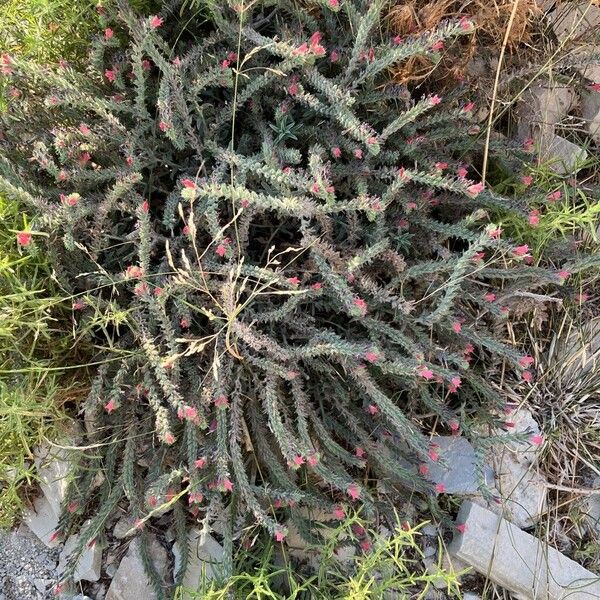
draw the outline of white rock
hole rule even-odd
[[[572,142],[560,136],[554,134],[549,136],[540,149],[540,155],[543,160],[547,160],[551,162],[551,168],[556,172],[562,174],[568,174],[577,171],[586,159],[588,155],[587,151],[583,148]]]
[[[114,527],[113,532],[113,536],[117,539],[123,539],[127,537],[127,533],[135,529],[135,518],[127,516],[122,516],[117,522]]]
[[[52,535],[58,527],[59,516],[54,510],[52,505],[45,496],[41,496],[35,499],[33,508],[28,508],[23,517],[23,521],[36,536],[48,547],[56,547],[60,543],[56,540],[50,541]]]
[[[585,122],[585,128],[596,143],[600,144],[600,93],[596,92],[586,92],[582,94],[581,103],[582,117]]]
[[[571,89],[565,86],[553,85],[549,83],[545,85],[534,85],[525,93],[518,109],[519,118],[518,123],[518,137],[522,140],[531,137],[543,147],[547,145],[554,133],[554,126],[560,122],[567,114],[574,104],[575,95]]]
[[[140,539],[136,538],[131,543],[127,553],[121,561],[112,581],[105,600],[156,600],[156,595],[151,584],[146,575],[138,546]],[[166,580],[168,560],[166,550],[157,542],[155,538],[151,538],[149,550],[158,573],[162,578]]]
[[[549,19],[556,35],[560,42],[577,41],[581,41],[582,36],[584,38],[595,35],[600,25],[600,8],[594,6],[590,1],[582,1],[566,2],[558,6],[557,9],[549,14]]]
[[[73,579],[76,583],[82,580],[91,581],[99,581],[101,572],[102,551],[97,543],[91,547],[86,547],[77,562],[73,576]],[[62,574],[68,566],[69,557],[73,552],[78,541],[79,537],[75,535],[71,535],[66,541],[59,558],[58,572]],[[84,527],[88,526],[87,522]]]
[[[439,446],[440,459],[436,462],[429,460],[428,464],[429,472],[427,476],[429,480],[436,484],[443,484],[445,488],[445,493],[456,494],[478,494],[479,484],[475,467],[475,450],[466,438],[455,436],[439,436],[431,441]],[[486,485],[493,485],[494,481],[493,471],[488,467],[484,467],[484,477]]]
[[[70,466],[66,450],[49,446],[44,447],[40,447],[35,450],[35,463],[40,484],[41,490],[51,504],[55,513],[60,514],[61,507],[67,491]]]
[[[477,571],[493,582],[524,598],[531,600],[597,600],[600,596],[600,579],[577,563],[571,560],[552,547],[491,512],[466,500],[461,507],[456,521],[467,524],[464,533],[456,533],[448,551],[454,556],[469,563]]]
[[[200,530],[194,529],[189,533],[188,543],[189,555],[187,568],[183,580],[182,585],[185,589],[192,590],[199,590],[204,582],[208,581],[218,576],[223,560],[223,547],[209,534],[204,535]],[[173,553],[175,558],[174,565],[174,573],[177,573],[181,567],[181,549],[177,541],[173,546]],[[180,600],[189,600],[193,597],[184,593]]]

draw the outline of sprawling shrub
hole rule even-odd
[[[478,129],[471,121],[472,104],[387,85],[389,67],[418,54],[435,59],[441,45],[474,29],[469,19],[449,23],[425,36],[381,40],[378,28],[381,1],[322,0],[306,11],[285,0],[271,5],[224,5],[215,25],[179,21],[175,13],[139,20],[122,4],[118,19],[96,43],[85,75],[67,68],[42,69],[5,55],[1,68],[10,80],[11,110],[3,117],[0,190],[26,203],[36,215],[30,230],[16,233],[24,253],[43,245],[51,255],[58,280],[72,297],[75,328],[96,343],[98,373],[83,409],[87,434],[58,534],[64,536],[92,515],[80,538],[79,549],[99,536],[104,522],[118,504],[127,504],[140,529],[158,512],[172,506],[179,538],[184,539],[186,512],[209,522],[227,505],[258,520],[280,541],[285,538],[282,510],[314,505],[342,515],[345,502],[375,506],[368,482],[375,477],[425,493],[434,492],[426,479],[426,461],[439,458],[420,426],[436,420],[455,433],[470,433],[470,417],[479,411],[488,421],[504,401],[487,382],[479,362],[495,359],[530,381],[529,357],[498,339],[497,321],[506,317],[505,301],[520,290],[561,282],[583,265],[574,264],[554,273],[528,264],[528,248],[503,240],[500,229],[486,220],[488,206],[528,216],[527,200],[498,198],[477,181]],[[494,160],[510,160],[510,150],[492,142]]]

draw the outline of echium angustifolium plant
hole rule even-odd
[[[145,524],[169,503],[181,544],[191,517],[211,521],[235,497],[236,510],[251,514],[280,541],[285,539],[284,510],[296,519],[298,506],[321,507],[342,517],[345,503],[375,504],[365,474],[430,494],[426,463],[439,457],[411,415],[429,415],[446,424],[450,432],[469,434],[472,413],[489,418],[504,402],[485,379],[480,362],[502,359],[528,380],[530,359],[494,335],[496,321],[506,317],[503,301],[517,291],[561,282],[588,263],[574,262],[559,273],[527,265],[528,249],[504,240],[498,227],[485,221],[488,206],[528,216],[527,201],[499,198],[478,182],[472,164],[481,149],[469,102],[429,95],[413,99],[406,89],[385,85],[389,66],[419,53],[434,58],[440,46],[474,30],[466,17],[428,34],[399,41],[381,39],[378,27],[382,2],[324,1],[308,12],[285,0],[273,7],[223,8],[216,23],[181,23],[172,14],[137,20],[124,4],[92,50],[89,73],[37,67],[7,56],[1,58],[11,100],[2,124],[0,191],[23,202],[36,215],[30,230],[16,234],[24,253],[42,244],[52,258],[57,277],[72,296],[74,323],[97,345],[100,367],[84,407],[88,451],[81,453],[56,535],[82,528],[75,554],[100,537],[104,523],[118,505],[127,505],[142,537]],[[491,152],[507,161],[513,151],[493,142]],[[185,551],[176,583],[186,568]],[[154,572],[157,594],[165,594]]]

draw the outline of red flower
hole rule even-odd
[[[562,270],[557,273],[557,274],[563,283],[571,276],[571,272],[570,272],[567,270]]]
[[[143,276],[143,271],[139,266],[133,265],[131,265],[126,268],[125,274],[127,278],[139,278]]]
[[[459,431],[460,427],[458,421],[454,420],[450,420],[448,423],[449,426],[452,432],[456,432]]]
[[[149,205],[148,200],[144,200],[141,206],[141,210],[142,212],[147,214],[149,211]]]
[[[339,59],[339,53],[335,50],[333,50],[330,54],[330,55],[329,59],[331,63],[336,63]]]
[[[366,360],[371,363],[375,363],[376,362],[381,358],[380,354],[374,351],[369,351],[364,354]]]
[[[362,149],[358,149],[354,150],[354,155],[357,159],[361,159],[363,158],[363,154]]]
[[[443,483],[438,483],[435,487],[435,491],[438,493],[445,493],[446,489],[445,484]]]
[[[321,289],[323,284],[319,282],[317,282],[313,284],[312,283],[311,288],[316,291],[317,291]]]
[[[543,444],[544,439],[542,435],[538,434],[536,434],[531,436],[530,441],[533,445],[539,446]]]
[[[221,487],[223,491],[232,492],[233,490],[233,484],[229,478],[227,478],[221,482],[220,487]]]
[[[183,179],[181,182],[184,187],[190,189],[194,189],[196,188],[196,184],[193,180],[189,179]]]
[[[456,376],[452,378],[451,379],[451,385],[455,387],[455,388],[459,388],[461,386],[462,382],[461,378]]]
[[[466,523],[456,524],[456,529],[459,533],[464,534],[467,528],[467,524]]]
[[[293,458],[293,462],[296,467],[300,467],[305,461],[304,457],[300,455],[295,455]]]
[[[350,484],[347,488],[347,493],[352,499],[353,500],[357,500],[360,496],[360,490],[356,484]]]
[[[163,24],[164,20],[164,19],[161,18],[155,15],[150,17],[150,23],[151,27],[155,29],[159,27]]]
[[[444,45],[443,41],[440,40],[436,42],[431,46],[431,50],[436,51],[442,50],[444,47]]]
[[[110,414],[112,412],[116,409],[116,404],[114,400],[112,399],[104,405],[105,410]]]
[[[475,107],[475,103],[473,102],[469,102],[463,106],[462,111],[463,112],[468,113],[466,112],[471,112],[474,108]]]
[[[355,450],[355,455],[359,458],[363,458],[365,455],[365,450],[361,447],[357,447]]]
[[[427,475],[429,472],[429,467],[427,464],[423,463],[419,465],[419,473],[423,476]]]
[[[444,162],[436,162],[435,165],[434,165],[437,170],[441,170],[442,171],[448,168],[448,163]]]
[[[600,83],[594,82],[596,83],[593,83],[589,86],[592,91],[596,92],[600,92]]]
[[[85,152],[81,153],[78,159],[78,163],[79,162],[81,166],[83,166],[88,162],[90,161],[91,157],[90,153],[88,152]]]
[[[79,126],[79,131],[84,135],[90,135],[91,131],[88,126],[84,123],[81,123]]]
[[[503,231],[501,228],[494,228],[496,229],[489,230],[488,233],[489,237],[493,239],[499,239]]]
[[[346,516],[344,511],[342,507],[338,505],[334,507],[333,512],[334,517],[339,520],[343,520]]]
[[[204,457],[202,457],[196,460],[195,460],[194,464],[195,468],[200,469],[204,468],[205,467],[207,463],[207,459]]]
[[[214,400],[215,406],[219,408],[225,408],[229,406],[229,402],[226,396],[222,395],[221,395]]]
[[[286,535],[284,531],[282,530],[277,530],[275,533],[275,538],[277,542],[283,542],[283,539],[284,541]]]
[[[167,432],[164,437],[164,440],[167,445],[171,445],[175,442],[175,438],[173,434],[171,432]]]
[[[526,370],[527,371],[523,371],[522,375],[522,379],[528,383],[531,383],[533,380],[533,376],[531,372]]]
[[[551,203],[555,202],[560,199],[562,194],[560,190],[555,190],[547,195],[547,200]]]
[[[452,328],[455,333],[460,333],[462,329],[462,326],[460,322],[457,321],[452,324]]]
[[[152,66],[151,60],[145,59],[143,60],[142,61],[142,66],[143,70],[151,70]]]
[[[1,58],[0,59],[0,73],[4,75],[8,75],[12,74],[12,70],[10,66],[11,64],[11,59],[9,55],[7,54],[2,54]]]
[[[368,406],[368,410],[371,415],[375,415],[379,413],[379,408],[375,405],[371,404]]]
[[[522,177],[521,176],[521,181],[525,186],[529,186],[531,185],[533,181],[533,177],[531,175],[527,175]]]
[[[355,298],[353,301],[353,306],[364,316],[367,312],[367,306],[366,301],[360,298]]]
[[[116,74],[114,70],[108,69],[103,73],[108,81],[113,82],[116,80]]]
[[[221,257],[225,256],[227,249],[223,244],[219,244],[216,249],[215,252]]]
[[[535,209],[530,212],[528,217],[528,221],[530,225],[535,226],[539,224],[539,219],[540,211],[536,209]]]
[[[527,368],[532,365],[535,361],[533,357],[529,355],[525,355],[519,359],[519,365],[524,368]]]
[[[370,541],[368,540],[363,540],[362,542],[361,540],[360,546],[363,551],[366,552],[370,551],[372,546]]]
[[[21,231],[23,232],[18,232],[16,237],[18,245],[23,247],[28,246],[31,244],[32,239],[32,235],[28,232]]]
[[[523,143],[523,147],[526,152],[530,152],[533,150],[534,144],[534,140],[531,138],[526,138]]]
[[[420,376],[427,380],[431,380],[432,379],[434,375],[432,370],[428,368],[424,365],[423,365],[418,368],[418,372]]]
[[[437,450],[436,451],[437,445],[433,446],[432,444],[433,448],[432,446],[428,451],[428,455],[430,459],[434,462],[437,462],[439,459],[439,454]]]
[[[180,326],[185,329],[185,328],[189,328],[190,324],[189,320],[185,318],[182,318],[180,321]]]
[[[339,5],[339,0],[329,0],[329,5],[332,9],[336,9],[339,8],[340,4]]]
[[[433,105],[437,105],[441,103],[442,99],[441,97],[436,94],[436,95],[431,96],[429,99],[430,104]]]
[[[528,245],[526,244],[514,248],[513,253],[517,256],[524,256],[528,253],[529,249]]]
[[[170,129],[170,125],[167,123],[163,121],[160,121],[159,124],[159,129],[164,132]]]
[[[494,302],[496,299],[496,294],[492,293],[486,293],[484,296],[484,300],[487,302]]]
[[[480,193],[482,192],[485,186],[484,186],[483,182],[478,182],[480,183],[470,185],[466,190],[469,196],[474,197],[475,197]]]

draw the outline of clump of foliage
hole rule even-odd
[[[384,86],[387,68],[420,54],[436,60],[439,46],[473,30],[469,19],[449,21],[435,31],[398,41],[379,37],[381,1],[323,0],[308,12],[285,0],[272,7],[234,4],[223,6],[214,23],[179,20],[177,11],[140,20],[121,2],[117,19],[94,44],[89,72],[81,75],[67,66],[54,70],[8,56],[1,58],[11,101],[2,125],[0,191],[28,206],[36,218],[15,237],[25,253],[42,246],[51,254],[57,278],[72,297],[76,335],[86,337],[97,348],[98,375],[84,404],[89,451],[81,454],[57,535],[66,536],[93,515],[81,533],[75,554],[97,538],[116,505],[126,503],[141,532],[157,513],[171,507],[181,545],[190,517],[208,523],[225,509],[254,516],[278,542],[286,538],[285,513],[296,519],[296,506],[317,507],[343,515],[346,505],[360,503],[371,512],[378,501],[366,484],[371,476],[430,495],[426,461],[441,459],[420,425],[438,419],[452,432],[469,434],[472,416],[492,422],[505,403],[488,383],[479,362],[502,361],[530,381],[530,359],[498,337],[496,324],[507,316],[502,300],[521,290],[562,283],[592,262],[571,261],[557,272],[527,265],[528,247],[508,242],[486,217],[489,207],[528,217],[526,202],[499,197],[477,182],[478,128],[471,121],[472,105],[457,98],[413,97],[404,87]],[[491,144],[497,160],[510,161],[512,148]],[[154,575],[158,595],[165,597],[160,581]],[[185,553],[176,584],[186,568]]]
[[[239,549],[235,558],[234,575],[225,582],[221,581],[217,573],[215,579],[201,578],[199,589],[178,588],[174,600],[213,600],[263,598],[278,600],[362,600],[382,598],[393,595],[424,597],[434,584],[438,586],[444,581],[446,593],[451,597],[460,597],[458,573],[439,564],[426,570],[422,563],[424,556],[420,542],[423,524],[413,527],[396,519],[392,530],[383,535],[357,514],[351,514],[334,528],[327,528],[327,542],[318,546],[315,559],[319,566],[317,572],[309,575],[296,569],[285,555],[278,561],[276,555],[277,550],[272,541],[259,538],[250,550]]]

